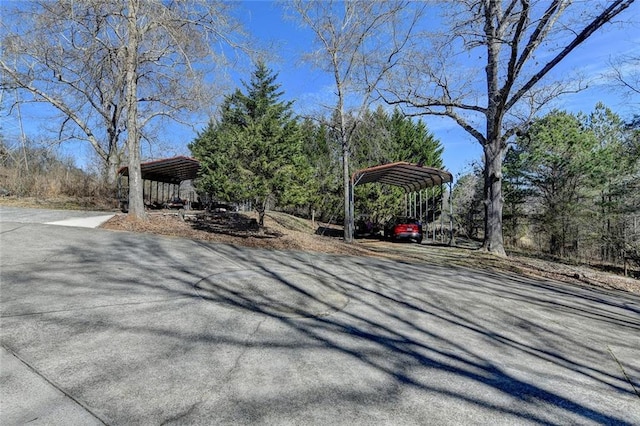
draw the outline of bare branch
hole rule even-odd
[[[504,254],[501,223],[502,205],[501,182],[502,155],[509,139],[548,102],[562,94],[583,89],[580,81],[571,84],[553,83],[536,89],[540,81],[575,48],[632,4],[634,0],[615,0],[607,2],[574,3],[568,0],[535,1],[531,0],[461,0],[442,13],[449,19],[449,32],[431,34],[423,38],[424,43],[405,53],[400,63],[402,73],[397,72],[381,91],[387,103],[408,106],[417,115],[427,114],[450,117],[483,145],[485,168],[485,248]],[[535,68],[532,59],[543,47],[549,50],[540,52],[539,58],[551,54],[551,59],[540,69]],[[568,12],[571,6],[581,20],[572,22]],[[482,124],[470,121],[473,115],[482,115]],[[554,44],[560,46],[560,51],[554,52]]]
[[[611,81],[612,81],[614,86],[618,86],[625,98],[629,98],[631,94],[640,94],[640,53],[632,54],[624,55],[609,62],[611,70],[603,77]]]
[[[0,65],[5,73],[12,77],[16,83],[22,88],[27,90],[36,95],[62,112],[66,117],[74,122],[85,134],[88,140],[101,158],[106,159],[108,155],[100,145],[88,123],[81,119],[79,115],[69,106],[61,100],[48,95],[48,94],[33,86],[20,82],[19,76],[0,58]]]
[[[88,134],[91,145],[107,163],[112,179],[119,165],[112,159],[123,158],[126,150],[123,138],[131,132],[142,131],[126,123],[134,104],[125,104],[125,88],[135,79],[136,97],[145,101],[137,108],[138,122],[147,126],[157,117],[173,118],[180,123],[193,118],[191,111],[208,108],[216,91],[209,88],[203,89],[204,76],[215,70],[215,65],[226,64],[226,53],[241,45],[249,52],[238,26],[229,13],[232,3],[209,0],[191,0],[187,2],[165,2],[161,0],[130,0],[121,2],[54,0],[35,0],[24,6],[7,9],[11,19],[4,20],[2,38],[4,67],[13,70],[11,74],[4,73],[3,88],[11,85],[29,91],[41,101],[50,103],[66,117],[60,122],[59,133],[78,139],[84,139],[77,131]],[[133,75],[127,73],[126,61],[136,55],[136,66]],[[138,10],[134,26],[128,26],[131,10]],[[136,52],[128,44],[132,36],[138,38]]]
[[[595,32],[603,26],[608,23],[616,16],[629,7],[635,0],[616,0],[579,32],[571,42],[539,71],[534,75],[510,98],[506,104],[506,109],[510,108],[529,90],[539,81],[552,69],[566,57],[569,53],[582,43]]]

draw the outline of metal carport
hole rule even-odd
[[[449,183],[449,199],[450,215],[449,232],[450,238],[449,243],[453,242],[452,204],[451,199],[453,177],[451,173],[445,170],[404,162],[396,162],[372,167],[359,170],[353,173],[351,180],[350,197],[350,227],[353,236],[354,224],[354,187],[361,184],[372,183],[377,183],[401,187],[406,191],[405,198],[405,207],[407,216],[414,216],[423,219],[423,213],[427,213],[429,196],[427,189],[438,186],[442,189],[444,183]],[[423,211],[424,201],[426,201],[426,209]],[[442,213],[441,215],[441,230],[442,228]],[[435,241],[435,228],[433,235]],[[441,199],[441,207],[444,200]]]
[[[184,181],[196,179],[201,164],[194,158],[183,156],[174,157],[162,159],[141,163],[141,171],[143,182],[145,203],[149,205],[153,202],[158,203],[162,203],[168,199],[172,194],[179,194],[180,188],[180,184]],[[118,171],[118,197],[121,203],[126,203],[128,198],[128,179],[129,173],[128,166],[123,166]],[[127,177],[126,186],[122,183],[123,177]],[[192,196],[186,197],[190,202],[194,201]]]

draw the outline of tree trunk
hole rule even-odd
[[[268,198],[269,197],[265,197],[265,199],[261,202],[256,202],[256,209],[258,213],[258,224],[260,227],[264,227],[264,219],[266,211],[266,206]]]
[[[104,163],[104,183],[107,187],[111,189],[116,187],[117,181],[117,173],[120,166],[119,158],[115,153],[111,153],[111,154]]]
[[[353,237],[352,222],[351,199],[351,193],[349,169],[349,156],[348,145],[343,148],[343,181],[344,203],[344,238],[345,242],[351,243]]]
[[[485,219],[485,231],[483,249],[501,256],[506,256],[503,239],[502,215],[504,202],[502,194],[502,149],[500,145],[499,139],[485,145],[484,148],[485,166],[484,171],[484,197]]]
[[[488,100],[487,98],[486,120],[487,124],[486,133],[486,139],[483,145],[485,165],[484,170],[484,191],[485,227],[483,249],[501,256],[506,256],[504,248],[502,218],[504,200],[502,196],[502,155],[504,150],[501,132],[506,100],[499,89],[501,40],[499,29],[495,27],[492,19],[486,19],[484,28],[487,39],[487,63],[486,70]],[[500,2],[492,2],[487,5],[490,9],[487,16],[498,16],[498,11],[500,7]]]
[[[560,242],[559,244],[560,239],[559,235],[555,232],[553,232],[550,237],[550,247],[549,251],[551,255],[560,257]]]
[[[139,0],[128,0],[128,29],[127,60],[126,64],[127,70],[126,76],[127,130],[127,142],[129,158],[128,164],[129,178],[129,207],[128,214],[130,219],[137,220],[146,220],[146,213],[144,209],[143,190],[143,183],[140,164],[140,130],[138,125],[137,98],[137,74],[139,37],[137,25],[137,13],[139,5]]]

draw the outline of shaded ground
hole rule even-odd
[[[476,250],[478,243],[458,239],[456,247],[423,244],[419,246],[410,244],[395,244],[374,240],[357,240],[355,244],[346,244],[341,240],[342,228],[318,223],[275,212],[267,213],[265,228],[256,230],[250,220],[256,218],[256,214],[211,216],[205,221],[196,221],[188,215],[182,221],[177,211],[152,213],[148,223],[131,223],[122,215],[117,215],[102,227],[107,229],[149,233],[233,244],[240,246],[286,250],[297,250],[360,256],[373,256],[413,262],[425,262],[442,266],[452,265],[465,266],[482,269],[508,271],[528,276],[542,277],[580,285],[595,286],[602,288],[618,289],[640,294],[640,280],[629,278],[597,268],[551,261],[514,253],[507,258],[501,258]],[[117,211],[112,199],[101,197],[59,197],[55,199],[10,196],[0,198],[0,205],[19,207]],[[636,278],[640,272],[635,270]]]
[[[326,235],[336,235],[336,227],[305,220],[281,213],[271,212],[266,215],[264,229],[258,229],[252,221],[256,216],[252,214],[220,213],[196,219],[192,214],[183,218],[176,212],[151,213],[149,222],[139,223],[129,221],[125,215],[117,215],[101,227],[108,229],[159,234],[199,240],[221,242],[240,246],[284,250],[295,250],[359,256],[373,256],[418,263],[422,262],[443,266],[459,266],[498,271],[508,271],[527,276],[542,277],[585,286],[595,286],[608,289],[617,289],[640,294],[640,280],[624,277],[585,266],[566,264],[517,255],[502,258],[474,249],[478,245],[468,241],[457,241],[457,247],[431,244],[400,244],[372,239],[358,240],[353,244],[346,244],[339,238]],[[317,235],[319,229],[325,235]]]
[[[194,239],[0,220],[2,280],[0,343],[0,424],[130,424],[391,425],[456,424],[521,425],[639,425],[640,296],[624,292],[582,287],[487,270],[434,263],[447,261],[448,252],[435,247],[360,241],[354,246],[361,250],[404,251],[406,259],[397,261],[367,256],[328,255],[316,252],[251,249],[238,245],[210,243]],[[474,251],[460,250],[450,252],[462,257]],[[430,261],[413,261],[430,252]],[[61,410],[59,401],[66,396],[68,404]]]

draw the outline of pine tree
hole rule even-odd
[[[311,170],[302,153],[302,142],[300,130],[292,112],[292,102],[281,101],[283,92],[279,91],[280,85],[276,83],[277,76],[261,61],[256,67],[249,83],[243,83],[245,93],[238,89],[225,99],[220,120],[211,124],[190,146],[194,156],[202,162],[201,187],[214,197],[230,201],[251,200],[259,215],[259,224],[263,226],[265,212],[269,204],[303,204],[308,194],[306,184],[311,175]]]
[[[622,263],[626,254],[638,252],[635,248],[640,210],[637,193],[639,193],[640,152],[634,144],[634,132],[625,125],[618,115],[599,102],[592,113],[573,115],[559,110],[535,121],[526,133],[520,134],[505,156],[503,169],[505,196],[505,228],[515,238],[520,225],[530,219],[539,226],[536,235],[546,238],[552,254],[562,256],[572,254],[580,258]]]
[[[516,144],[508,148],[503,161],[503,191],[505,199],[503,214],[503,224],[505,236],[510,244],[515,247],[520,239],[527,231],[527,226],[531,207],[527,204],[533,194],[531,189],[524,177],[524,165],[525,152],[523,147]]]
[[[393,161],[406,161],[412,163],[430,167],[439,168],[443,168],[442,156],[444,149],[441,144],[428,129],[422,120],[416,121],[402,114],[399,109],[395,109],[389,119],[390,127],[390,136],[394,146],[392,147],[393,155]]]
[[[309,217],[318,218],[327,221],[335,220],[335,217],[342,207],[341,171],[339,145],[333,138],[329,127],[325,123],[317,124],[307,118],[300,125],[303,143],[303,154],[306,160],[311,166],[312,174],[308,180],[308,194],[307,205]]]
[[[539,200],[540,209],[537,216],[541,230],[548,235],[550,253],[554,255],[565,256],[570,248],[574,252],[578,250],[578,244],[585,229],[584,224],[590,220],[592,213],[586,207],[585,200],[591,197],[596,182],[594,178],[601,166],[601,160],[597,153],[598,143],[592,131],[586,130],[577,116],[561,111],[554,111],[546,116],[535,121],[530,127],[527,133],[518,138],[518,145],[521,149],[520,160],[523,176],[529,188]]]
[[[420,120],[416,121],[404,115],[397,109],[390,115],[381,108],[367,112],[352,138],[352,150],[351,157],[353,166],[357,169],[388,163],[402,161],[437,168],[442,168],[442,158],[443,148],[439,141],[431,134],[424,123]],[[371,215],[374,221],[382,221],[403,211],[404,204],[403,189],[396,187],[387,187],[379,185],[365,185],[356,187],[356,210]],[[439,206],[442,193],[439,188],[434,188],[432,195],[437,201],[431,204]],[[427,214],[432,220],[439,214],[439,210],[431,209]]]
[[[621,204],[626,195],[624,189],[620,184],[628,174],[630,163],[625,159],[624,146],[624,137],[625,131],[624,124],[620,117],[603,104],[599,102],[592,113],[587,116],[582,117],[586,128],[592,131],[598,143],[596,155],[599,162],[593,172],[593,182],[596,187],[596,193],[593,201],[594,207],[594,214],[598,219],[592,226],[591,233],[598,247],[600,259],[604,261],[613,261],[616,255],[621,249],[618,245],[622,232],[620,210]]]

